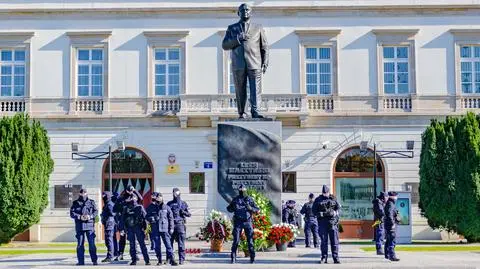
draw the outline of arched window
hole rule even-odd
[[[151,199],[151,194],[153,191],[153,166],[151,161],[145,153],[135,148],[127,148],[123,151],[116,151],[112,153],[112,189],[110,188],[109,175],[109,160],[107,159],[104,164],[103,172],[103,191],[111,191],[121,193],[125,190],[128,185],[134,186],[144,197],[144,204],[150,203]]]
[[[344,229],[343,238],[371,238],[373,231],[371,227],[373,220],[372,200],[374,199],[374,175],[373,171],[374,159],[374,154],[372,150],[367,150],[363,151],[357,146],[348,149],[341,153],[337,158],[335,162],[333,177],[334,194],[337,198],[342,207],[341,214],[341,218]],[[385,178],[384,167],[382,161],[377,154],[376,171],[377,193],[384,190],[385,182]]]

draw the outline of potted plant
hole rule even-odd
[[[209,215],[205,220],[204,225],[200,227],[200,231],[197,235],[197,238],[211,243],[211,248],[210,248],[212,252],[221,252],[223,249],[223,243],[227,241],[231,238],[232,234],[232,223],[228,216],[216,210],[212,210]]]
[[[281,224],[276,224],[272,226],[269,233],[267,237],[267,240],[275,244],[277,249],[277,251],[285,251],[287,248],[287,243],[291,241],[291,240],[295,240],[295,230],[296,230],[298,234],[298,230],[295,226],[290,224],[283,223]]]

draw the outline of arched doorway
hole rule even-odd
[[[132,147],[128,147],[123,151],[116,151],[112,153],[112,183],[113,187],[112,191],[115,192],[122,193],[129,184],[133,186],[144,196],[143,203],[146,207],[151,201],[151,195],[153,191],[154,184],[153,180],[154,176],[153,166],[149,157],[141,150]],[[107,159],[103,164],[102,189],[105,191],[110,191],[109,174],[109,160]]]
[[[333,180],[333,193],[337,198],[342,207],[341,216],[341,223],[344,231],[341,234],[341,238],[355,238],[366,239],[373,238],[373,215],[372,202],[374,195],[373,169],[374,157],[373,151],[369,149],[365,151],[360,150],[359,146],[349,148],[341,153],[337,158],[334,165]],[[383,163],[377,154],[377,161],[376,165],[377,171],[377,193],[385,189],[385,173]]]

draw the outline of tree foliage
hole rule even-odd
[[[464,236],[471,242],[480,241],[480,117],[472,113],[469,113],[461,118],[449,117],[443,122],[433,120],[429,126],[422,135],[422,147],[420,159],[420,184],[419,189],[420,199],[419,206],[423,215],[427,218],[430,226],[435,229],[444,229],[455,232]]]
[[[0,120],[0,243],[7,243],[16,235],[25,231],[32,225],[39,222],[41,214],[48,204],[48,196],[49,176],[53,169],[53,161],[50,155],[50,145],[46,130],[41,125],[38,121],[29,119],[28,115],[18,114],[13,117],[5,117]]]

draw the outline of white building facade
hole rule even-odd
[[[93,0],[49,1],[21,0],[14,3],[0,3],[0,116],[24,112],[41,121],[48,130],[55,167],[50,180],[50,200],[39,224],[32,227],[26,235],[30,241],[74,241],[74,227],[68,211],[70,199],[77,199],[75,191],[81,186],[88,189],[91,197],[99,203],[102,190],[110,188],[107,160],[73,160],[71,143],[78,143],[79,152],[107,152],[109,144],[115,147],[118,141],[124,142],[128,154],[114,154],[113,187],[118,192],[127,184],[133,184],[144,192],[160,191],[170,200],[172,187],[179,187],[183,198],[190,206],[193,216],[188,222],[188,235],[195,234],[205,215],[216,206],[216,124],[236,116],[236,104],[229,68],[229,54],[222,50],[221,42],[227,26],[237,21],[236,11],[240,1],[107,1]],[[387,0],[365,1],[271,1],[253,3],[253,21],[264,25],[270,49],[270,66],[263,78],[262,113],[283,123],[282,161],[284,174],[284,200],[293,199],[302,204],[311,192],[318,194],[323,184],[329,185],[344,204],[344,238],[368,238],[371,234],[368,189],[373,187],[370,159],[358,153],[359,142],[367,141],[381,150],[405,150],[407,140],[415,140],[414,159],[381,159],[377,166],[379,187],[384,190],[411,190],[416,194],[419,180],[418,171],[422,132],[432,119],[480,110],[480,0],[409,1],[405,4]],[[429,229],[414,199],[412,209],[413,239],[438,239],[440,234]],[[366,187],[364,193],[348,194],[342,185]]]

